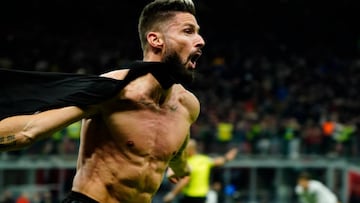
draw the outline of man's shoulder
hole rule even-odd
[[[179,84],[174,84],[173,87],[176,93],[180,94],[187,97],[192,97],[189,99],[194,99],[198,100],[194,93],[184,87],[183,85]]]
[[[309,184],[316,185],[322,185],[322,182],[321,182],[317,180],[309,180]]]
[[[310,180],[309,183],[309,190],[312,191],[319,191],[325,189],[326,187],[323,183],[317,180]]]
[[[184,107],[188,109],[191,117],[194,122],[197,118],[200,112],[200,104],[199,100],[195,95],[195,94],[191,92],[179,84],[175,84],[174,87],[175,92],[180,96],[180,101],[184,106]]]

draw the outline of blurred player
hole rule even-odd
[[[191,139],[188,144],[187,147],[188,162],[190,166],[191,170],[190,176],[187,176],[179,181],[175,180],[173,181],[178,183],[174,187],[163,199],[164,203],[172,202],[178,194],[182,194],[180,201],[180,203],[206,203],[206,198],[210,188],[210,173],[212,168],[218,166],[222,166],[228,161],[233,160],[236,156],[238,151],[236,147],[230,150],[223,156],[212,158],[206,155],[198,153],[197,144],[195,140]],[[172,173],[170,169],[169,171],[170,175]]]
[[[297,185],[295,189],[295,191],[298,196],[301,203],[340,203],[334,193],[322,183],[319,181],[311,179],[309,174],[306,172],[302,172],[298,177]]]

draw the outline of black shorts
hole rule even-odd
[[[206,199],[206,197],[196,197],[184,196],[180,198],[180,203],[205,203]]]
[[[63,203],[98,203],[100,202],[96,201],[85,195],[77,192],[71,191],[62,202]]]

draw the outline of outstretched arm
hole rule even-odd
[[[26,115],[14,116],[6,118],[0,121],[0,151],[4,151],[17,150],[22,149],[29,146],[36,141],[40,139],[44,138],[61,129],[72,123],[82,119],[94,113],[93,110],[86,111],[80,108],[73,106],[67,107],[56,109],[46,111],[31,115]]]
[[[229,150],[225,155],[220,157],[214,158],[214,166],[221,166],[225,164],[225,163],[234,159],[235,159],[236,156],[238,152],[238,149],[237,148],[233,148]]]

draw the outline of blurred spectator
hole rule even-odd
[[[5,190],[2,195],[0,203],[15,203],[15,199],[12,192],[9,190]]]
[[[16,203],[30,203],[30,198],[28,193],[26,192],[22,192],[16,199]]]
[[[297,184],[295,188],[295,191],[301,203],[340,203],[335,193],[321,182],[312,178],[307,172],[303,172],[298,176],[297,183]]]
[[[317,125],[313,120],[309,119],[308,119],[304,126],[303,133],[304,144],[305,152],[306,154],[315,155],[321,155],[322,150],[321,147],[323,143],[323,135],[322,133],[321,126]]]
[[[219,182],[213,182],[210,187],[210,189],[208,193],[206,198],[206,202],[204,203],[220,203],[224,201],[221,197],[222,189],[222,184]]]

